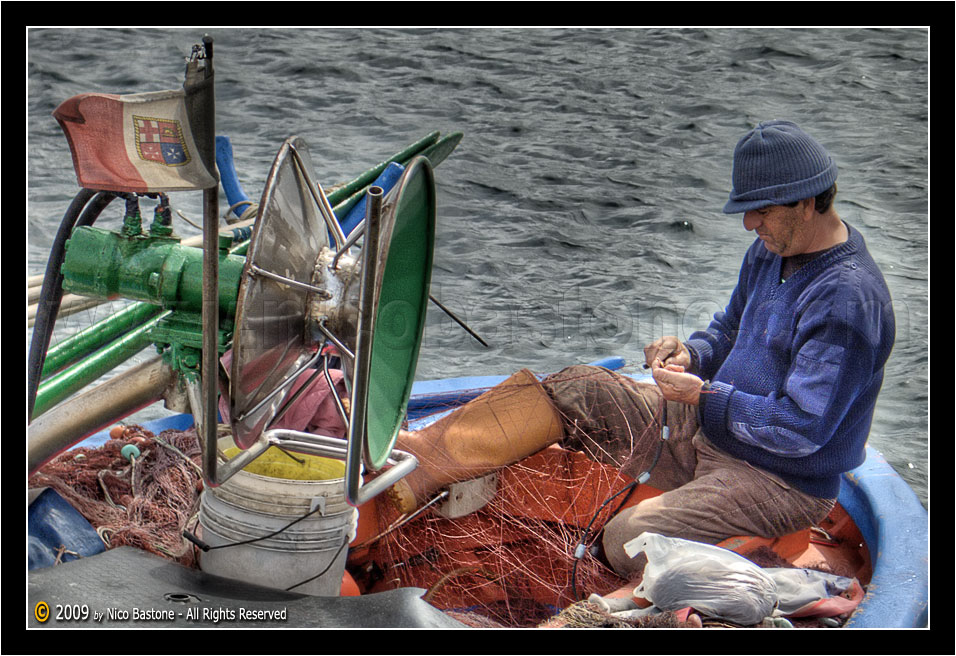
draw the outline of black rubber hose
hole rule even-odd
[[[64,216],[52,246],[38,303],[30,349],[28,369],[28,406],[29,420],[32,421],[34,404],[47,351],[63,295],[61,269],[65,255],[65,244],[77,226],[92,225],[103,209],[117,196],[111,192],[104,192],[83,188],[74,198]]]

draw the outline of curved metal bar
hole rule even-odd
[[[346,241],[345,235],[344,235],[332,208],[321,186],[317,181],[313,180],[311,175],[294,145],[290,142],[289,146],[299,170],[307,181],[310,192],[326,223],[336,242],[336,250],[340,250]]]
[[[298,281],[266,270],[249,261],[248,265],[250,274],[255,275],[261,275],[265,277],[288,285],[294,287],[319,294],[327,298],[329,295],[327,291],[309,284]]]
[[[346,253],[364,234],[365,220],[360,221],[349,235],[346,241],[336,253],[331,262],[330,267],[333,271],[337,268],[337,264],[340,257]],[[376,189],[381,189],[377,187],[374,187],[369,190]]]
[[[289,376],[258,403],[252,408],[243,413],[235,419],[240,421],[251,415],[255,414],[279,392],[292,383],[296,378],[314,365],[322,356],[320,350],[316,355],[304,364],[297,370]]]
[[[348,457],[351,451],[351,436],[348,441],[340,438],[283,429],[272,429],[262,433],[270,445],[289,449],[298,452],[341,460]],[[353,491],[350,483],[348,465],[346,471],[346,491],[348,504],[358,507],[386,490],[413,471],[418,465],[418,460],[414,455],[397,449],[390,452],[389,461],[395,464],[363,486],[360,474]]]
[[[341,355],[343,355],[354,362],[355,354],[336,337],[325,325],[325,321],[321,320],[316,325],[326,338],[334,345]]]
[[[270,424],[274,424],[280,420],[303,394],[304,394],[312,383],[323,371],[316,369],[309,377],[304,384],[299,387],[288,399],[284,400],[282,406],[276,413],[272,420],[270,420]]]
[[[339,396],[335,392],[335,385],[331,377],[328,366],[329,362],[329,358],[327,356],[323,358],[323,372],[334,402],[347,431],[350,424],[350,420]]]

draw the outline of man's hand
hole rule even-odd
[[[686,372],[682,366],[673,364],[664,365],[660,359],[656,358],[651,362],[652,374],[666,400],[698,406],[700,391],[705,381],[697,376]]]
[[[689,369],[691,365],[691,356],[689,351],[677,337],[671,336],[665,336],[651,343],[644,348],[645,357],[647,366],[651,366],[655,359],[659,359],[664,366],[673,364],[682,367],[683,371]]]

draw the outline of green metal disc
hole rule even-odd
[[[365,463],[375,470],[384,465],[392,449],[405,416],[414,378],[424,329],[433,258],[436,218],[436,198],[433,170],[426,158],[415,158],[396,187],[394,201],[386,205],[384,227],[380,248],[379,292],[375,318],[369,377]]]

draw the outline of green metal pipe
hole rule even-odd
[[[338,197],[333,201],[330,193],[329,198],[330,202],[334,207],[334,211],[337,216],[343,217],[367,194],[369,185],[378,177],[391,162],[396,162],[406,167],[414,157],[421,155],[428,158],[433,167],[437,167],[454,149],[463,137],[461,132],[453,133],[439,140],[433,140],[440,134],[436,132],[429,135],[414,145],[421,147],[414,150],[410,147],[394,156],[387,162],[373,170],[375,174],[370,181],[340,202]],[[372,171],[362,175],[363,181]]]
[[[129,305],[118,312],[77,333],[48,350],[45,360],[41,378],[45,379],[54,373],[92,353],[121,335],[135,328],[161,312],[161,307],[138,301]]]
[[[327,194],[328,201],[333,207],[369,185],[386,169],[391,162],[400,162],[411,159],[414,155],[436,143],[441,133],[436,131],[427,135],[418,141],[411,144],[391,157],[361,174],[354,179],[338,187]]]
[[[63,290],[100,299],[120,297],[161,305],[165,308],[189,312],[201,312],[202,303],[203,250],[181,245],[178,240],[141,235],[127,235],[92,227],[80,227],[75,230],[67,243],[67,250],[63,265]],[[244,258],[220,252],[219,308],[224,318],[231,318],[235,313],[240,279],[245,262]]]
[[[35,401],[33,417],[37,417],[61,401],[124,362],[151,344],[149,330],[171,312],[166,311],[112,342],[108,346],[52,376],[39,385]]]

